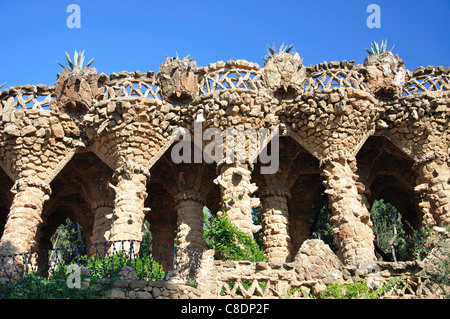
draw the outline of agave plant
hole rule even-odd
[[[193,61],[193,57],[190,57],[191,54],[189,54],[181,59],[179,57],[178,52],[176,52],[176,56],[171,58],[173,59],[171,60],[181,61],[187,59],[189,60],[187,61]]]
[[[82,52],[78,52],[75,50],[73,63],[69,56],[67,52],[65,52],[66,58],[68,63],[67,67],[60,63],[61,62],[56,61],[59,65],[65,69],[66,69],[71,72],[73,71],[75,67],[80,67],[78,68],[83,69],[83,64],[85,59],[84,50]],[[95,61],[95,57],[89,61],[85,67],[89,67]]]
[[[273,45],[272,47],[267,46],[267,47],[269,51],[269,55],[271,55],[283,53],[291,53],[289,52],[293,49],[293,45],[287,46],[284,45],[284,42],[283,42],[278,51],[277,53],[276,51],[276,47],[275,49]]]
[[[289,53],[293,50],[294,46],[293,45],[287,46],[283,45],[285,44],[283,42],[282,44],[278,50],[276,49],[274,45],[271,47],[267,45],[267,49],[268,49],[266,56],[262,58],[265,62],[267,62],[269,58],[269,57],[274,56],[277,54],[285,53]]]
[[[385,52],[387,52],[386,48],[387,46],[387,38],[386,40],[382,40],[381,45],[377,45],[379,44],[375,41],[374,40],[372,44],[371,42],[371,48],[370,50],[366,48],[366,52],[370,54],[371,56],[374,55],[380,55]],[[394,46],[388,51],[392,51],[395,46],[394,44]]]

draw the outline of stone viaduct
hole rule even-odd
[[[0,254],[11,254],[50,248],[50,238],[60,224],[69,216],[83,227],[86,241],[92,243],[123,239],[141,240],[144,219],[150,222],[154,242],[173,244],[176,237],[178,246],[200,251],[204,248],[202,210],[205,205],[213,212],[218,212],[221,201],[229,218],[243,230],[251,234],[258,229],[252,224],[251,209],[262,203],[264,249],[269,261],[282,262],[293,260],[300,246],[309,236],[309,209],[321,192],[327,193],[339,249],[337,256],[346,266],[375,259],[370,208],[375,199],[382,198],[396,206],[406,221],[418,228],[426,222],[440,226],[450,226],[449,144],[450,68],[427,66],[408,71],[398,56],[387,52],[377,56],[367,57],[364,63],[355,65],[354,61],[334,61],[305,66],[299,56],[283,53],[270,56],[262,68],[258,64],[242,60],[213,63],[206,67],[198,67],[194,61],[168,58],[157,73],[141,71],[98,74],[95,68],[64,70],[53,86],[27,84],[0,91]],[[204,151],[210,141],[205,137],[196,140],[194,129],[198,124],[204,133],[209,128],[219,129],[225,136],[228,128],[255,130],[262,144],[273,152],[274,134],[262,138],[259,128],[278,129],[279,166],[273,174],[262,174],[263,163],[260,158],[243,161],[197,161],[174,163],[171,153],[178,141],[172,137],[177,129],[184,128],[190,132],[192,150]],[[255,144],[247,138],[242,145],[248,149]]]

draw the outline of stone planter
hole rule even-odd
[[[197,71],[198,69],[195,61],[191,61],[187,58],[180,59],[167,57],[165,63],[161,64],[157,77],[161,90],[163,100],[171,102],[186,104],[190,103],[193,99],[199,95],[198,78]]]
[[[306,69],[303,65],[302,60],[298,54],[292,55],[288,53],[278,53],[269,57],[265,63],[263,73],[263,77],[266,88],[271,92],[281,95],[284,98],[288,96],[295,96],[301,93],[303,85],[306,79]]]
[[[99,76],[95,68],[88,68],[80,69],[79,67],[75,67],[72,72],[64,69],[61,75],[57,80],[55,84],[55,101],[52,108],[58,111],[61,111],[69,114],[76,115],[89,109],[96,97],[101,93],[101,89],[98,84]]]
[[[366,81],[369,88],[375,96],[385,98],[398,98],[402,96],[402,92],[403,86],[406,80],[407,71],[402,60],[396,55],[389,51],[388,51],[378,55],[373,55],[366,57],[365,61],[364,61]]]

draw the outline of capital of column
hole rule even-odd
[[[151,174],[149,169],[143,166],[136,164],[131,161],[128,161],[124,159],[122,159],[123,163],[121,166],[116,169],[114,173],[113,178],[117,178],[119,176],[124,175],[129,179],[134,174],[140,174],[144,175],[147,179],[149,179]]]
[[[244,166],[250,175],[254,168],[254,167],[253,163],[248,159],[244,159],[246,160],[242,162],[235,162],[237,161],[232,162],[228,162],[226,158],[218,162],[216,168],[216,173],[219,174],[221,173],[221,169],[224,167],[233,167],[245,170]]]
[[[441,150],[437,150],[420,158],[413,163],[413,170],[417,170],[424,165],[428,163],[433,161],[441,165],[447,162],[448,164],[449,160],[449,155],[445,152]]]
[[[26,178],[21,178],[17,180],[16,180],[11,190],[12,193],[15,194],[18,192],[23,191],[27,188],[30,187],[38,188],[42,190],[43,191],[45,195],[50,196],[52,192],[51,189],[50,185],[42,181],[37,180],[33,180]]]
[[[180,191],[176,196],[176,200],[177,204],[182,200],[191,200],[199,202],[203,205],[207,204],[206,203],[206,197],[204,193],[193,190],[182,190],[184,191]]]
[[[271,184],[273,185],[268,185],[261,188],[261,195],[260,193],[261,198],[273,196],[282,196],[287,198],[291,198],[291,194],[288,188],[284,186],[276,184]]]
[[[327,165],[331,163],[335,163],[338,162],[344,165],[347,163],[349,164],[353,171],[356,171],[356,157],[351,154],[350,154],[345,150],[341,150],[336,153],[329,156],[321,160],[320,161],[320,168],[322,169]]]

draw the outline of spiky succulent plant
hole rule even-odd
[[[85,59],[84,50],[82,52],[78,52],[75,50],[73,62],[72,61],[69,56],[67,52],[65,52],[66,57],[68,64],[69,65],[65,66],[59,62],[57,61],[56,61],[60,66],[69,71],[72,72],[75,67],[80,67],[78,68],[83,69],[83,64]],[[92,58],[86,65],[85,67],[89,67],[95,60],[95,58]]]
[[[386,48],[387,46],[387,38],[386,40],[382,40],[381,45],[380,45],[375,41],[374,40],[372,44],[371,42],[371,46],[370,50],[366,48],[366,52],[370,54],[368,55],[379,55],[385,52],[387,52]],[[392,51],[395,46],[394,44],[394,46],[388,51]]]
[[[176,56],[172,57],[172,60],[178,61],[182,61],[183,60],[188,59],[188,61],[193,61],[193,57],[190,57],[191,54],[189,54],[186,56],[180,59],[179,54],[178,56],[178,52],[176,52]]]
[[[271,55],[283,53],[288,53],[293,49],[293,45],[287,46],[283,45],[285,44],[283,42],[282,44],[278,50],[278,52],[277,53],[275,46],[274,48],[274,44],[272,47],[267,46],[269,55]]]

